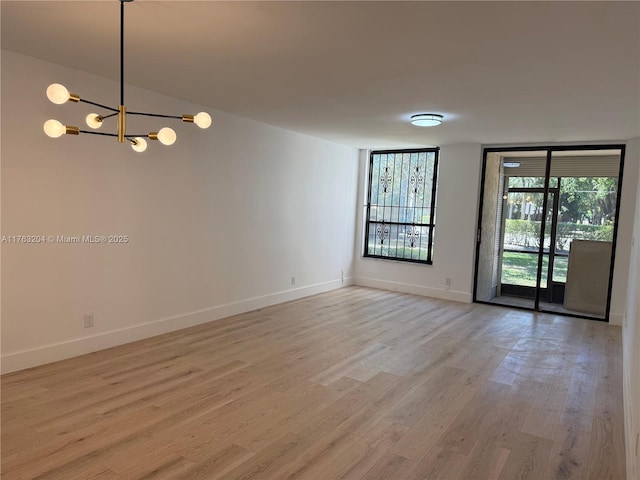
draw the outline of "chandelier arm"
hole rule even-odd
[[[115,134],[102,132],[91,131],[83,130],[79,130],[79,133],[90,134],[95,135],[108,136],[112,137],[116,137],[119,135]]]
[[[139,137],[145,138],[149,138],[149,134],[147,133],[143,134],[133,135],[128,134],[124,137],[128,139],[132,138]]]
[[[90,104],[102,108],[118,113],[118,109],[117,109],[104,105],[94,102],[86,100],[81,98],[79,101],[80,102]]]
[[[102,120],[118,115],[118,112],[116,112],[108,115],[100,116],[100,117]]]
[[[182,116],[169,115],[157,114],[141,112],[134,112],[128,111],[127,114],[130,115],[134,115],[147,116],[164,118],[181,119],[182,119]]]

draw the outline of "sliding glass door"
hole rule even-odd
[[[542,149],[486,149],[484,158],[482,196],[478,226],[474,301],[491,303],[598,319],[608,319],[619,198],[624,146],[550,147]]]
[[[504,230],[502,245],[500,289],[502,295],[509,295],[534,300],[538,274],[541,238],[541,230],[543,215],[544,191],[537,189],[526,189],[510,188],[506,195]],[[542,244],[542,267],[540,288],[546,293],[548,286],[550,259],[550,235],[547,229]],[[546,219],[550,222],[553,209],[548,205]],[[553,205],[556,195],[552,194],[553,201],[549,205]]]

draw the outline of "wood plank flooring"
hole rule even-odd
[[[258,480],[314,479],[419,480],[436,479],[625,479],[620,328],[598,322],[478,305],[469,305],[358,287],[349,287],[80,357],[2,376],[2,479],[93,480],[151,479]]]

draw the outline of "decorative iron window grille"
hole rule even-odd
[[[432,264],[432,256],[435,221],[435,206],[439,148],[421,149],[372,151],[370,155],[367,204],[366,209],[365,243],[364,256],[420,263]]]

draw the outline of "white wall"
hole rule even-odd
[[[213,116],[213,128],[204,131],[176,120],[132,119],[127,126],[130,133],[147,132],[168,124],[178,132],[178,142],[169,148],[152,141],[144,154],[138,154],[111,138],[83,135],[50,139],[43,134],[42,123],[50,117],[82,128],[84,116],[96,108],[81,104],[52,105],[43,93],[49,83],[60,82],[87,99],[111,105],[118,102],[117,82],[10,52],[2,51],[2,235],[129,235],[129,243],[106,245],[74,244],[2,244],[2,372],[6,372],[71,356],[341,286],[341,269],[348,284],[352,275],[358,164],[357,150],[269,126],[129,86],[124,100],[129,110],[176,114],[208,110]],[[95,327],[83,329],[83,314],[94,313]]]
[[[640,155],[638,154],[636,140],[628,141],[625,156],[621,203],[620,208],[616,249],[616,258],[614,268],[614,274],[610,314],[610,323],[617,325],[622,325],[627,307],[627,290],[631,264],[629,260],[632,253],[632,242],[634,225],[637,220],[636,203],[636,193],[640,184],[638,178],[640,167]]]
[[[358,224],[355,268],[356,284],[466,302],[471,301],[473,267],[475,251],[475,236],[477,221],[477,207],[482,155],[481,144],[445,146],[440,149],[433,265],[412,264],[362,257],[363,245],[362,240],[363,218],[366,202],[365,174],[368,157],[367,151],[361,151],[360,159]],[[451,286],[447,289],[445,282],[447,278],[451,278]]]
[[[625,406],[627,473],[627,478],[632,479],[640,478],[640,458],[637,451],[638,437],[640,433],[640,194],[633,192],[636,196],[635,211],[635,221],[633,227],[632,247],[629,262],[630,267],[627,292],[627,315],[623,327],[624,402]],[[640,137],[628,143],[627,158],[636,164],[640,163]],[[640,172],[637,172],[636,177],[640,185]]]

